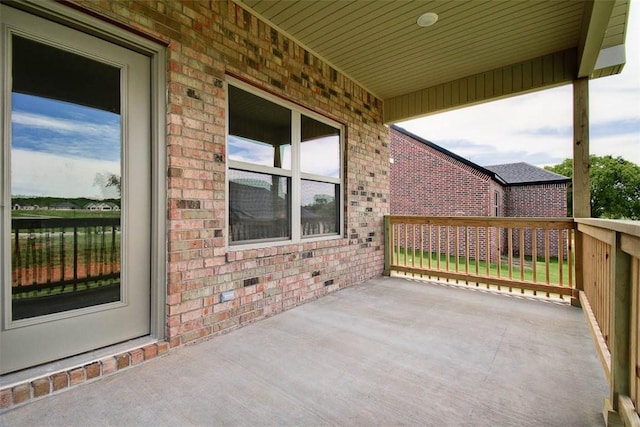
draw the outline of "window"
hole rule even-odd
[[[498,191],[494,191],[494,215],[497,217],[499,217],[499,193]]]
[[[304,239],[323,237],[334,237],[340,234],[342,189],[342,136],[341,127],[327,119],[268,95],[257,96],[255,89],[249,89],[238,83],[228,86],[229,117],[228,128],[228,188],[229,202],[228,219],[230,244],[245,244],[275,241],[300,241]]]

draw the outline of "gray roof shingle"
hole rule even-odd
[[[552,183],[565,183],[571,180],[570,178],[546,170],[524,162],[506,164],[487,166],[483,167],[497,174],[509,185],[535,184]]]

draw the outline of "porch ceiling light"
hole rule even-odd
[[[417,21],[417,25],[421,27],[427,27],[432,25],[436,23],[438,19],[438,15],[437,14],[432,12],[427,12],[429,13],[425,13],[418,17]]]

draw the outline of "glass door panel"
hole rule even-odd
[[[12,320],[17,320],[120,301],[121,227],[121,164],[120,69],[79,55],[14,35],[12,42],[12,69],[14,77],[11,98],[11,260]]]

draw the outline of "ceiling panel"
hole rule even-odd
[[[325,0],[317,1],[293,0],[241,0],[243,4],[293,38],[383,100],[528,60],[578,47],[585,30],[585,9],[591,7],[592,2],[579,0],[567,1],[548,0],[526,1],[504,0]],[[623,43],[628,9],[627,0],[616,0],[606,33],[601,39],[612,45]],[[426,11],[439,14],[439,20],[432,27],[422,28],[416,24],[417,18]],[[602,45],[588,48],[600,50]]]

